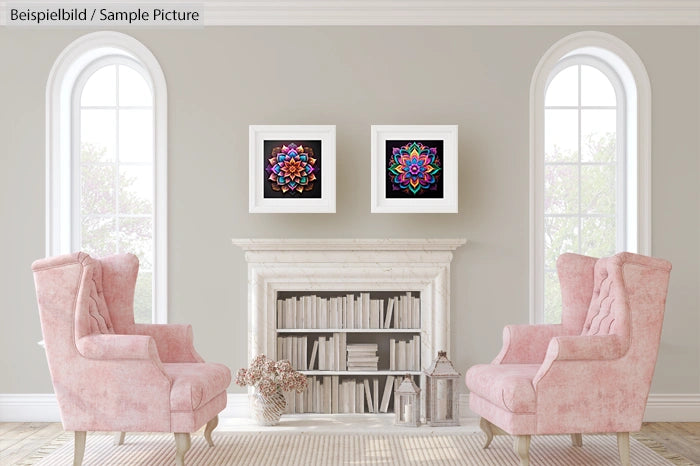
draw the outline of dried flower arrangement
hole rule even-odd
[[[276,362],[264,355],[259,355],[253,360],[248,369],[242,368],[238,370],[235,382],[240,386],[254,386],[264,396],[271,396],[279,390],[285,392],[294,390],[298,393],[303,392],[307,385],[307,381],[306,376],[293,369],[289,360],[281,360]]]

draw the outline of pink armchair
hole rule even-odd
[[[495,433],[516,435],[514,447],[522,465],[529,465],[530,436],[537,434],[571,434],[574,446],[582,446],[581,433],[616,433],[621,463],[629,466],[629,432],[640,430],[657,356],[671,264],[664,260],[628,253],[621,253],[611,257],[599,259],[573,254],[563,254],[557,264],[562,293],[562,323],[555,325],[511,325],[504,328],[502,350],[491,364],[472,366],[466,374],[466,384],[470,391],[470,408],[481,416],[481,427],[487,437],[484,448],[488,447]]]
[[[84,454],[86,431],[119,431],[118,444],[124,443],[124,432],[173,432],[176,440],[176,463],[184,466],[184,456],[190,446],[190,434],[206,424],[205,438],[212,447],[211,433],[218,423],[218,413],[225,408],[227,399],[226,390],[231,380],[230,370],[224,365],[204,362],[194,349],[191,325],[166,325],[134,324],[133,301],[139,259],[130,254],[120,254],[96,260],[82,252],[34,261],[32,265],[47,359],[64,429],[75,432],[74,465],[80,465]]]

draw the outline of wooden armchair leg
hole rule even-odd
[[[115,445],[118,446],[123,445],[125,440],[125,436],[126,432],[119,432],[117,433],[116,433],[114,441]]]
[[[482,417],[480,420],[480,428],[486,436],[486,440],[482,448],[485,449],[489,446],[493,439],[494,434],[493,429],[493,425],[489,421]]]
[[[630,451],[629,432],[617,432],[617,441],[618,449],[620,457],[620,462],[622,466],[631,466]]]
[[[212,432],[216,427],[218,424],[218,415],[217,415],[208,422],[205,429],[204,434],[204,436],[206,440],[210,447],[214,447],[214,444],[211,437]]]
[[[73,466],[81,466],[83,460],[85,448],[86,440],[86,431],[74,431],[74,457]]]
[[[571,434],[571,437],[572,445],[576,447],[582,447],[582,434],[578,433],[574,433],[576,434]]]
[[[191,445],[191,438],[189,433],[174,433],[175,440],[176,444],[176,466],[185,466],[184,458],[185,454],[189,449]]]
[[[517,435],[514,440],[514,449],[516,453],[520,459],[520,466],[529,466],[529,450],[531,435]]]

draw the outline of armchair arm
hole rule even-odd
[[[179,324],[135,324],[134,329],[134,333],[138,335],[147,335],[154,339],[162,362],[168,363],[183,362],[204,362],[204,360],[196,351],[193,345],[193,333],[191,325]]]
[[[154,340],[148,336],[130,335],[106,334],[93,334],[79,338],[76,343],[77,350],[86,358],[100,360],[150,360],[159,361],[158,352]]]
[[[61,410],[63,425],[67,430],[130,431],[169,431],[171,419],[170,392],[174,381],[167,373],[159,358],[155,340],[149,336],[114,334],[93,334],[79,338],[76,342],[76,347],[80,355],[58,362],[64,367],[55,373],[52,367],[52,378]]]
[[[622,338],[619,335],[613,334],[608,335],[580,336],[566,336],[556,337],[551,340],[547,352],[547,359],[558,360],[607,360],[616,359],[624,355]]]
[[[560,324],[541,324],[539,325],[507,325],[503,330],[503,345],[501,351],[492,362],[492,364],[507,364],[511,363],[530,364],[539,364],[544,360],[550,340],[554,337],[565,332]]]
[[[552,338],[544,360],[533,380],[535,387],[540,380],[555,369],[559,364],[576,361],[586,364],[594,364],[599,362],[616,360],[623,356],[627,349],[622,338],[618,335],[610,334],[609,335],[579,336],[565,336]]]

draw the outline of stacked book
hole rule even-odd
[[[379,357],[377,356],[378,344],[374,343],[363,343],[359,344],[347,344],[347,371],[374,371],[378,370],[378,361]]]

